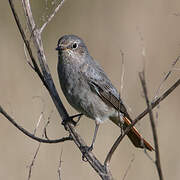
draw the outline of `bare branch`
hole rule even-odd
[[[39,125],[43,117],[43,112],[41,112],[39,117],[38,120],[38,121],[34,130],[34,133],[33,133],[35,136],[38,126],[39,128]]]
[[[121,75],[121,79],[120,92],[121,97],[122,99],[122,94],[124,82],[125,66],[124,63],[124,54],[122,50],[120,50],[122,62],[122,66],[121,71],[122,71]]]
[[[113,145],[106,157],[105,162],[104,160],[104,165],[107,166],[107,165],[110,161],[112,157],[112,155],[117,148],[118,146],[122,140],[136,123],[140,121],[145,115],[149,113],[149,109],[147,109],[149,108],[145,109],[142,113],[138,115],[132,123],[125,129],[124,133],[119,136]],[[150,109],[153,109],[154,108],[163,100],[177,88],[180,84],[180,79],[178,79],[172,86],[159,97],[156,101],[151,103]]]
[[[4,109],[0,106],[0,113],[6,118],[17,128],[23,133],[29,137],[39,142],[46,143],[56,143],[63,142],[68,140],[72,140],[72,138],[70,137],[65,137],[58,139],[52,140],[48,140],[44,139],[34,136],[35,135],[29,132],[25,129],[16,123],[14,119],[8,115]]]
[[[30,57],[34,67],[35,72],[37,73],[43,83],[46,87],[48,90],[48,87],[40,70],[33,55],[30,45],[29,41],[27,39],[21,24],[18,16],[15,10],[13,0],[9,0],[9,3],[13,14],[17,25],[23,40],[25,44]]]
[[[41,145],[41,142],[39,142],[38,146],[33,157],[33,159],[29,167],[29,169],[28,180],[30,180],[32,172],[32,169],[33,167],[38,153]],[[42,139],[45,135],[45,130],[47,126],[49,123],[49,121],[48,121],[45,126],[44,129],[42,136]],[[35,130],[34,129],[34,131],[35,131]]]
[[[44,29],[47,25],[52,19],[62,6],[64,4],[65,0],[62,0],[59,4],[55,9],[53,13],[49,16],[48,20],[43,24],[39,31],[40,33],[41,34]]]
[[[123,177],[122,180],[126,180],[124,179],[126,178],[129,171],[131,167],[133,162],[134,162],[135,158],[135,157],[134,153],[133,156],[129,164],[128,168],[127,168]]]
[[[61,150],[61,152],[59,160],[58,171],[57,170],[58,174],[59,180],[61,180],[61,167],[62,159],[61,161],[62,157],[62,154],[63,150]]]
[[[174,68],[178,61],[179,61],[180,57],[179,55],[174,62],[172,64],[170,69],[166,74],[160,84],[157,90],[153,99],[154,100],[156,100],[158,98],[159,94],[160,91],[164,83],[168,78],[170,74],[171,74],[173,70],[177,70]]]
[[[159,179],[162,180],[163,180],[163,175],[160,161],[160,157],[159,148],[158,141],[157,132],[154,120],[151,104],[148,98],[148,94],[146,84],[145,78],[145,74],[144,71],[140,73],[139,74],[139,75],[143,89],[146,101],[147,106],[149,111],[149,116],[151,124],[153,135],[154,140],[155,148],[156,161],[155,162],[159,176]]]
[[[33,18],[30,5],[29,0],[22,0],[22,2],[24,9],[27,21],[28,21],[28,25],[29,29],[32,34],[32,38],[35,46],[37,50],[38,58],[42,72],[44,77],[43,76],[44,83],[59,113],[63,120],[63,121],[69,119],[69,116],[58,94],[53,81],[50,73],[49,68],[46,62],[46,59],[43,47],[42,39],[41,38],[41,34],[40,34],[38,29],[36,29],[35,23]],[[37,65],[36,61],[34,59],[33,64],[35,63]],[[13,11],[15,11],[14,8]],[[20,30],[23,31],[23,29]],[[20,25],[19,21],[18,22]]]
[[[38,75],[40,75],[43,82],[49,92],[52,99],[59,113],[63,120],[63,124],[66,130],[70,133],[70,137],[72,137],[75,143],[79,148],[81,152],[83,155],[99,175],[102,179],[107,180],[113,179],[109,172],[108,173],[104,167],[93,154],[93,153],[88,151],[84,152],[82,147],[87,146],[86,144],[75,130],[71,123],[72,118],[70,118],[58,94],[51,76],[48,66],[46,62],[45,56],[42,43],[41,36],[38,29],[36,29],[35,23],[32,15],[31,8],[29,2],[29,0],[22,0],[22,2],[25,13],[26,19],[27,17],[28,25],[29,29],[32,34],[32,38],[34,43],[34,45],[37,50],[38,58],[43,75],[42,75],[32,54],[31,48],[21,25],[17,14],[14,8],[13,0],[9,0],[10,5],[14,15],[16,22],[21,33],[23,39],[25,43],[31,59],[35,69],[37,69]],[[23,128],[18,125],[17,124],[12,118],[10,118],[11,122],[20,130],[30,137],[43,142],[49,142],[49,140],[43,140],[39,138],[33,136]],[[5,116],[6,118],[8,117],[9,119],[9,116]],[[52,139],[50,142],[52,143]]]
[[[39,127],[39,125],[44,116],[45,103],[43,98],[40,96],[34,96],[33,99],[37,98],[41,100],[43,105],[42,108],[40,115],[38,119],[38,121],[34,130],[34,134],[33,132],[34,136],[36,132],[38,127]]]
[[[34,165],[35,161],[36,158],[40,148],[41,144],[41,142],[39,142],[38,146],[33,157],[33,159],[30,165],[29,166],[28,180],[30,180],[32,172],[32,169]]]

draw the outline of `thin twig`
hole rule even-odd
[[[36,47],[39,63],[44,77],[46,81],[46,75],[51,76],[49,70],[48,66],[46,62],[46,59],[43,47],[43,45],[40,32],[39,31],[36,27],[36,25],[33,17],[29,0],[22,0],[22,4],[24,11],[24,12],[27,22],[28,27],[31,34],[32,39],[35,47]]]
[[[37,157],[41,144],[41,142],[39,142],[38,146],[33,157],[33,159],[30,165],[29,166],[28,180],[30,180],[32,172],[32,169],[34,165],[36,157]]]
[[[45,109],[45,104],[44,99],[40,96],[33,96],[33,99],[36,99],[37,98],[41,100],[42,102],[42,106],[43,104],[42,108],[38,121],[34,130],[34,134],[33,132],[34,136],[37,130],[37,128],[38,128],[40,123],[43,118]]]
[[[121,99],[122,97],[123,87],[124,83],[124,79],[125,69],[124,58],[124,54],[122,50],[120,50],[121,55],[122,65],[121,72],[122,70],[121,76],[121,80],[120,91]]]
[[[42,74],[37,64],[32,52],[29,41],[27,39],[21,24],[18,16],[15,10],[13,0],[9,0],[9,3],[13,14],[17,25],[23,40],[25,44],[30,57],[34,67],[35,72],[37,73],[43,83],[48,90],[48,88],[47,83],[46,83]]]
[[[40,149],[41,143],[40,141],[33,157],[33,159],[29,167],[29,169],[28,180],[30,180],[32,172],[32,169],[34,165],[36,158]],[[49,122],[48,121],[45,125],[43,132],[42,137],[43,138],[45,134],[45,130]]]
[[[39,117],[38,120],[38,121],[34,130],[33,136],[34,134],[35,136],[38,126],[39,128],[39,125],[43,117],[43,112],[41,112]]]
[[[65,0],[62,0],[59,4],[55,9],[53,13],[49,16],[48,20],[43,24],[39,31],[40,35],[44,29],[47,25],[52,19],[62,6],[64,4]]]
[[[31,133],[22,127],[23,126],[18,125],[14,119],[8,115],[8,114],[2,107],[1,105],[0,107],[0,113],[7,119],[17,128],[23,133],[29,137],[39,142],[46,143],[56,143],[63,142],[68,140],[72,140],[72,138],[70,137],[65,137],[58,139],[52,140],[48,140],[40,138]]]
[[[155,147],[155,152],[156,160],[155,162],[159,176],[159,179],[162,180],[163,180],[163,176],[160,160],[160,155],[159,150],[158,139],[157,132],[154,120],[151,104],[148,97],[147,86],[146,87],[145,75],[144,71],[140,73],[139,74],[139,78],[140,78],[144,93],[146,101],[147,106],[149,110],[149,116],[151,124],[153,135]]]
[[[62,154],[63,150],[62,148],[60,155],[58,168],[58,172],[57,170],[58,174],[59,180],[61,180],[61,167],[62,159],[61,161],[62,157]]]
[[[51,75],[49,69],[46,59],[43,47],[42,38],[41,40],[41,35],[35,25],[34,19],[32,15],[31,7],[29,1],[30,0],[22,0],[22,2],[26,17],[28,24],[29,29],[32,34],[32,38],[34,43],[34,45],[37,50],[37,52],[38,58],[42,73],[43,73],[43,77],[47,90],[48,90],[51,97],[63,121],[68,120],[69,118],[69,116],[59,96],[55,86]],[[32,63],[34,64],[35,63],[37,65],[36,61]],[[23,31],[22,26],[21,27],[21,31]],[[12,10],[15,11],[15,9]],[[17,23],[19,23],[18,21]]]
[[[122,180],[126,180],[124,179],[126,178],[129,171],[131,167],[133,162],[134,162],[135,158],[135,157],[134,153],[133,156],[128,166],[122,179]]]
[[[155,95],[153,99],[153,101],[156,100],[159,95],[161,89],[164,83],[168,78],[170,74],[171,74],[173,70],[176,70],[174,68],[178,61],[179,61],[180,57],[179,55],[172,64],[170,69],[166,74],[162,80],[159,86],[156,91]]]
[[[142,113],[138,115],[132,123],[125,129],[124,133],[119,136],[113,145],[106,157],[105,162],[104,160],[104,165],[107,166],[107,163],[108,165],[112,157],[112,155],[117,148],[120,143],[125,136],[125,135],[129,134],[128,133],[134,125],[142,119],[145,115],[149,113],[149,109],[147,107]],[[155,108],[156,106],[170,94],[180,85],[180,79],[178,79],[172,86],[159,97],[156,101],[151,103],[151,109]]]

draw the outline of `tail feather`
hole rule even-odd
[[[145,148],[149,150],[150,151],[154,150],[154,148],[143,138],[135,127],[132,127],[130,131],[129,131],[127,135],[135,147],[141,148]],[[123,117],[124,121],[124,129],[131,124],[131,122],[127,117]],[[119,118],[115,117],[111,117],[110,119],[117,125],[119,126]]]
[[[145,148],[151,151],[155,149],[143,138],[135,127],[132,127],[128,134],[127,134],[129,138],[134,145],[135,147],[144,148]],[[131,123],[131,121],[125,117],[124,118],[125,127],[129,126]]]

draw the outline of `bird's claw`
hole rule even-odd
[[[82,160],[86,162],[87,162],[87,160],[85,156],[85,154],[92,151],[93,150],[93,146],[81,146],[80,149],[83,155],[82,156]]]
[[[73,124],[75,127],[77,124],[77,122],[73,120],[74,119],[70,117],[68,118],[63,120],[61,124],[64,126],[69,122]]]
[[[72,123],[75,127],[76,126],[80,119],[83,114],[75,114],[77,115],[70,116],[62,121],[62,125],[64,125],[64,127],[67,123],[68,122]],[[76,117],[78,117],[78,121],[75,121],[72,119]]]

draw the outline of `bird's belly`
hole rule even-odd
[[[89,86],[83,86],[82,83],[78,84],[77,82],[76,84],[67,90],[65,95],[69,103],[78,111],[82,113],[88,117],[97,121],[102,122],[107,119],[115,113],[115,112],[114,108],[112,108],[105,104],[99,96],[91,90]]]
[[[81,75],[77,76],[78,74],[75,69],[71,69],[71,71],[67,70],[60,69],[59,75],[61,87],[66,98],[70,105],[75,108],[78,112],[82,113],[88,117],[97,121],[102,122],[107,119],[115,113],[115,112],[114,108],[110,107],[106,104],[103,101],[97,94],[96,92],[92,91],[88,83]]]

